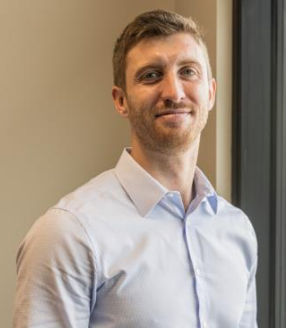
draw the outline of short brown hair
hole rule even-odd
[[[113,69],[114,85],[118,86],[125,90],[126,84],[125,78],[126,62],[127,53],[138,43],[143,40],[159,37],[172,35],[178,33],[186,33],[191,34],[198,43],[203,49],[206,59],[209,79],[212,75],[207,48],[201,30],[192,18],[186,18],[176,13],[159,9],[139,14],[132,22],[127,25],[118,39],[115,44],[113,55]]]

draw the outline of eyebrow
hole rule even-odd
[[[190,59],[186,59],[181,61],[180,60],[179,65],[185,66],[183,65],[189,64],[193,64],[197,65],[201,67],[202,66],[201,63],[195,60]]]

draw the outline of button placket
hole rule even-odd
[[[186,238],[188,250],[190,257],[194,275],[196,290],[197,299],[199,306],[199,313],[198,315],[201,328],[208,328],[209,326],[206,320],[206,310],[205,297],[206,289],[205,291],[204,270],[201,261],[200,249],[197,245],[197,237],[195,231],[196,225],[200,223],[196,219],[191,221],[189,215],[186,219],[185,227],[186,231]],[[195,214],[193,213],[190,215],[192,216]]]

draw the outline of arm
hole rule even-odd
[[[96,270],[93,252],[87,236],[81,224],[73,215],[66,211],[58,209],[51,209],[36,222],[21,245],[17,257],[17,284],[13,328],[26,328],[30,327],[53,328],[88,328],[90,313],[95,301],[95,290]]]
[[[257,257],[251,269],[249,278],[247,292],[244,309],[242,315],[239,325],[239,328],[257,328],[257,320],[256,322],[257,310],[256,289],[256,281],[255,277],[257,269]]]

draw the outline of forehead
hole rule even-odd
[[[206,66],[206,62],[204,52],[202,46],[196,41],[192,35],[185,33],[179,33],[168,36],[156,37],[141,41],[132,48],[128,53],[126,59],[126,69],[128,70],[154,63],[159,62],[167,64],[176,63],[183,61],[195,61],[204,66]]]

